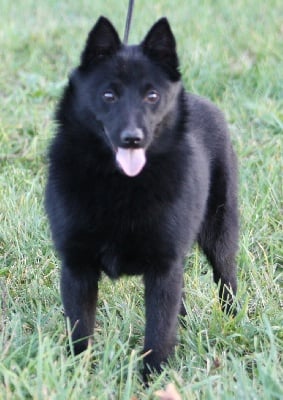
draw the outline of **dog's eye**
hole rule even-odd
[[[105,91],[102,95],[103,100],[107,103],[114,103],[117,99],[117,97],[113,91],[109,90]]]
[[[159,93],[155,90],[152,90],[148,91],[145,97],[144,101],[150,104],[155,104],[159,101],[160,97]]]

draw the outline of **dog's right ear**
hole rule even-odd
[[[117,32],[109,20],[105,17],[101,16],[90,32],[87,40],[86,45],[81,57],[81,67],[87,67],[91,65],[96,64],[101,61],[117,52],[121,46],[121,42],[119,36]]]

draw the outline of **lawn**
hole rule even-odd
[[[46,152],[54,130],[52,119],[55,105],[70,72],[77,64],[87,33],[101,13],[112,20],[122,36],[128,1],[52,0],[0,0],[0,254],[0,399],[67,399],[132,400],[157,399],[154,393],[172,382],[184,400],[201,399],[283,399],[283,236],[282,215],[283,181],[283,8],[281,0],[239,0],[233,3],[227,0],[155,1],[136,1],[129,43],[140,42],[155,19],[167,15],[177,39],[184,84],[189,91],[208,97],[225,112],[239,161],[239,204],[241,216],[241,232],[238,259],[239,299],[241,310],[236,318],[232,319],[222,314],[217,301],[217,289],[213,283],[210,269],[197,247],[192,250],[185,266],[187,316],[184,327],[180,327],[176,352],[160,376],[155,376],[148,388],[143,387],[140,374],[144,319],[143,290],[141,278],[123,279],[114,283],[104,276],[100,283],[100,296],[94,346],[79,357],[67,357],[65,347],[67,339],[59,291],[59,262],[53,249],[43,204],[47,167]]]

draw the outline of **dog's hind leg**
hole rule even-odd
[[[207,211],[198,238],[198,242],[207,257],[213,268],[214,281],[219,285],[219,297],[222,309],[229,313],[236,314],[236,308],[233,303],[233,300],[237,290],[236,265],[235,259],[238,246],[238,216],[236,192],[234,185],[235,179],[231,180],[229,188],[227,182],[223,178],[225,175],[222,170],[221,181],[214,180],[214,192],[210,196]]]
[[[185,294],[184,288],[185,284],[184,280],[183,278],[182,294],[181,303],[179,311],[179,315],[181,318],[186,317],[187,313],[185,306],[186,295]],[[184,265],[184,262],[183,263]],[[182,322],[182,319],[181,320]]]
[[[237,234],[236,228],[232,227],[227,230],[221,229],[219,232],[219,225],[217,230],[213,229],[211,225],[208,228],[207,224],[203,229],[199,236],[199,243],[203,250],[208,260],[211,264],[213,269],[213,274],[215,283],[219,284],[219,299],[223,310],[228,313],[232,312],[234,315],[236,311],[232,306],[233,304],[233,299],[237,291],[236,265],[235,258],[237,249],[237,245],[235,241],[235,237]]]

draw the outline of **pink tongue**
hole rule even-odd
[[[131,177],[138,175],[140,173],[146,162],[145,153],[144,149],[128,149],[120,148],[118,147],[116,155],[116,160],[119,164],[125,174]]]

